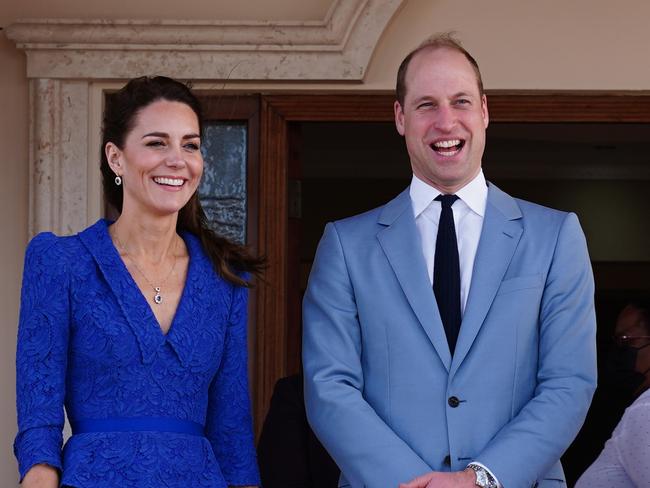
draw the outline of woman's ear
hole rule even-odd
[[[112,142],[107,142],[104,149],[107,161],[109,165],[112,170],[117,176],[121,176],[123,174],[122,159],[122,151]]]

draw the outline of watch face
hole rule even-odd
[[[482,470],[477,470],[476,473],[476,485],[481,487],[482,488],[488,488],[489,486],[489,481],[486,473]]]

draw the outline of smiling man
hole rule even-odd
[[[585,240],[576,216],[513,198],[486,181],[481,168],[489,116],[479,68],[473,57],[450,35],[439,35],[426,41],[406,57],[399,68],[394,109],[396,128],[405,139],[413,173],[411,186],[387,204],[372,211],[327,225],[316,255],[303,305],[304,326],[303,349],[306,407],[311,426],[343,472],[339,486],[378,488],[461,487],[566,487],[559,459],[582,425],[596,384],[594,286]]]

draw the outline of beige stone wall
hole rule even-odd
[[[296,21],[309,20],[319,21],[324,17],[333,0],[310,0],[306,1],[288,0],[239,0],[235,1],[219,0],[186,0],[182,2],[160,2],[156,0],[113,0],[109,2],[88,2],[81,0],[51,0],[47,2],[36,0],[27,0],[19,2],[7,2],[2,8],[9,18],[47,18],[70,19],[202,19],[239,20],[292,20]]]
[[[650,3],[642,0],[622,0],[618,2],[603,0],[549,0],[542,2],[510,0],[494,0],[487,2],[468,0],[408,0],[399,14],[388,28],[379,44],[367,78],[378,85],[392,86],[391,76],[407,48],[418,44],[428,33],[454,29],[479,62],[487,89],[597,90],[650,90],[650,63],[646,63],[650,34],[646,24],[650,14]]]
[[[536,2],[516,0],[494,0],[488,3],[469,0],[406,0],[380,40],[362,84],[293,83],[269,84],[262,82],[228,83],[227,88],[253,90],[392,90],[397,65],[405,53],[433,31],[456,30],[482,66],[486,89],[578,90],[650,90],[650,65],[647,61],[650,32],[646,23],[650,15],[650,3],[645,0],[585,0]],[[0,171],[4,184],[0,196],[2,238],[0,242],[0,306],[3,311],[0,321],[0,476],[1,486],[13,487],[17,476],[10,446],[15,432],[14,408],[14,350],[23,250],[27,240],[28,200],[28,136],[28,88],[24,55],[0,31]],[[20,18],[72,18],[266,20],[321,20],[331,5],[332,0],[237,0],[186,0],[182,2],[160,2],[156,0],[114,0],[110,2],[89,2],[82,0],[23,0],[3,3],[0,9],[0,26],[5,27]]]

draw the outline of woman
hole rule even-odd
[[[259,484],[253,441],[248,393],[246,344],[247,274],[260,272],[262,262],[209,231],[196,193],[204,165],[200,151],[201,113],[199,102],[185,85],[165,77],[133,79],[109,100],[104,114],[102,168],[104,197],[120,214],[114,223],[102,220],[71,238],[42,233],[32,240],[26,252],[17,353],[17,397],[19,430],[14,445],[23,484],[27,488],[66,486],[79,488],[124,487],[206,487],[247,486]],[[61,453],[64,403],[73,434]]]
[[[617,348],[612,352],[610,368],[610,381],[617,384],[619,394],[626,398],[630,397],[635,400],[625,411],[620,421],[597,459],[582,475],[576,484],[576,488],[629,488],[650,486],[650,302],[646,301],[631,302],[620,312],[614,331],[614,337]]]

